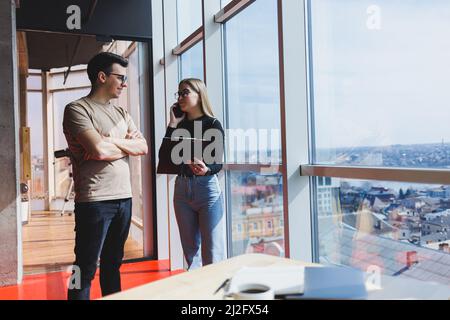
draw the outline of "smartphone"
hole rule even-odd
[[[174,114],[176,118],[180,118],[183,117],[184,113],[181,109],[180,105],[178,104],[180,103],[176,103],[175,107],[173,109]]]

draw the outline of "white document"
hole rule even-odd
[[[264,284],[272,288],[276,295],[293,294],[303,293],[304,266],[287,266],[285,267],[244,267],[237,271],[235,275],[231,279],[229,284],[226,290],[226,294],[231,294],[237,292],[239,285],[252,283],[253,284]]]

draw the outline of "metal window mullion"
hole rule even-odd
[[[354,179],[369,180],[390,181],[401,182],[420,183],[437,184],[450,185],[450,170],[444,169],[428,169],[408,168],[376,167],[362,167],[340,166],[312,165],[300,165],[300,175],[305,176],[316,177],[316,176]]]
[[[154,108],[153,106],[154,120],[154,149],[153,153],[157,156],[160,143],[165,134],[167,119],[165,85],[165,65],[160,63],[160,58],[165,56],[164,39],[164,12],[162,0],[151,1],[152,9],[152,26],[153,34],[151,52],[152,50],[153,68],[153,90],[154,94],[153,98]],[[170,259],[169,221],[168,214],[169,210],[168,205],[170,202],[167,190],[167,179],[165,176],[157,175],[156,180],[156,214],[157,236],[157,244],[158,260],[165,260]]]
[[[221,0],[202,0],[202,7],[203,35],[203,60],[204,80],[208,89],[208,95],[213,108],[215,117],[223,124],[224,122],[224,105],[223,76],[223,61],[222,26],[214,23],[214,13],[221,8]],[[232,236],[229,228],[231,219],[231,211],[227,210],[231,207],[226,206],[226,210],[224,227],[224,240],[227,243],[225,255],[229,257],[231,252],[230,247]],[[227,190],[226,169],[218,176],[222,190]],[[225,204],[230,194],[231,193],[223,192]]]
[[[308,163],[309,159],[308,105],[308,92],[307,87],[308,83],[307,64],[307,43],[305,19],[305,0],[295,1],[286,1],[278,0],[279,11],[281,23],[279,32],[280,42],[280,70],[282,105],[283,166],[285,170],[284,177],[284,202],[287,207],[287,212],[285,216],[289,231],[286,235],[287,252],[290,258],[313,262],[313,245],[317,236],[313,231],[313,215],[311,211],[311,187],[310,178],[298,175],[298,162],[303,163]]]
[[[169,118],[170,107],[175,101],[172,94],[178,90],[179,73],[178,75],[179,65],[178,57],[172,54],[172,48],[176,47],[178,42],[177,21],[177,4],[176,0],[163,0],[164,21],[164,56],[165,62],[164,66],[165,82],[165,106],[166,120],[163,126],[165,127]],[[170,266],[171,270],[184,269],[184,259],[178,227],[175,216],[172,202],[174,189],[174,175],[167,175],[162,179],[166,180],[166,192],[167,196],[166,201],[168,225],[169,229],[169,252]]]
[[[65,87],[50,89],[49,92],[50,93],[60,92],[65,91],[70,91],[84,89],[90,89],[91,87],[91,85],[87,85],[85,86],[81,86],[71,87],[63,88]]]
[[[203,26],[199,28],[190,35],[177,46],[172,50],[172,54],[175,55],[180,56],[198,43],[202,41],[204,37],[204,33]]]
[[[222,167],[226,170],[239,171],[249,171],[260,172],[265,171],[266,173],[268,169],[272,169],[271,171],[274,173],[281,173],[283,169],[283,168],[282,164],[277,165],[273,165],[269,164],[268,165],[260,164],[243,164],[235,163],[229,164],[225,163]]]
[[[253,3],[256,0],[233,0],[217,13],[214,16],[214,21],[217,23],[225,23]]]

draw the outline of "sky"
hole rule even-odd
[[[450,0],[312,0],[311,5],[311,42],[314,108],[315,122],[313,128],[317,148],[329,148],[450,142],[450,36]],[[227,103],[230,128],[280,128],[280,105],[278,55],[277,3],[273,0],[258,0],[225,24],[225,38]],[[183,39],[201,24],[201,0],[196,0],[178,0],[179,40]],[[185,76],[201,74],[202,51],[199,44],[184,56]]]
[[[450,142],[450,36],[450,2],[443,0],[348,0],[344,1],[328,0],[313,0],[311,7],[311,27],[313,87],[315,122],[313,128],[317,148],[326,148],[369,146],[384,146],[396,144],[413,144]],[[280,128],[279,108],[278,33],[276,22],[277,16],[276,0],[258,0],[225,25],[225,43],[228,104],[231,128]]]
[[[396,144],[410,144],[450,142],[450,130],[449,126],[450,112],[450,2],[442,0],[398,0],[356,1],[314,0],[311,7],[312,45],[312,62],[314,74],[314,107],[316,119],[315,127],[317,148],[324,148],[391,145]],[[374,4],[378,15],[379,29],[368,28],[367,22],[373,21],[374,14],[367,11]]]
[[[450,2],[442,0],[348,0],[344,1],[328,0],[313,0],[311,6],[311,17],[312,60],[313,88],[315,121],[313,130],[317,148],[329,148],[450,142],[449,116],[450,94]],[[280,128],[277,15],[276,0],[259,0],[225,24],[226,80],[230,128]]]

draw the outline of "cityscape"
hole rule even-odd
[[[405,183],[373,181],[357,181],[332,178],[317,178],[317,212],[319,217],[333,216],[341,218],[341,223],[347,226],[369,234],[422,247],[449,253],[450,235],[450,186],[409,184]],[[230,183],[232,220],[233,248],[238,253],[261,250],[265,252],[272,250],[274,255],[282,255],[284,251],[283,202],[282,180],[280,174],[262,174],[242,171],[230,173]],[[318,163],[330,163],[334,165],[407,167],[426,168],[450,168],[450,144],[441,143],[424,145],[397,145],[385,147],[361,147],[317,150]],[[45,194],[43,184],[43,158],[33,157],[33,197],[40,198]]]
[[[329,184],[328,191],[329,205],[333,198],[336,200],[333,207],[328,206],[328,210],[320,210],[319,215],[336,214],[341,214],[348,217],[357,216],[361,210],[369,210],[373,221],[371,229],[365,231],[370,233],[442,251],[449,252],[450,234],[450,186],[410,184],[406,183],[370,181],[359,182],[339,179],[332,179]],[[319,157],[331,154],[335,154],[333,165],[362,165],[396,167],[435,168],[450,168],[450,145],[443,142],[439,144],[397,145],[385,147],[372,147],[344,148],[318,152]],[[357,219],[347,218],[349,225],[355,227]]]
[[[443,141],[441,143],[431,144],[403,145],[396,145],[376,147],[353,147],[330,149],[316,149],[316,155],[317,163],[326,164],[355,166],[373,166],[396,167],[425,168],[450,168],[450,144]]]

